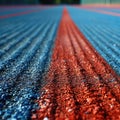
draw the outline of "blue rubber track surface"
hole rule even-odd
[[[100,54],[110,65],[116,72],[116,73],[120,75],[120,17],[94,12],[87,10],[79,8],[71,7],[67,7],[71,16],[71,17],[77,26],[80,30],[85,36],[93,46]]]
[[[60,7],[56,8],[54,7],[50,7],[52,8],[47,8],[43,10],[32,13],[27,14],[4,19],[0,19],[0,119],[8,120],[12,120],[16,119],[21,120],[25,120],[30,119],[31,110],[32,110],[37,107],[37,104],[33,104],[35,99],[36,99],[40,96],[39,92],[41,84],[44,83],[43,78],[44,74],[47,70],[48,69],[54,43],[55,38],[61,17],[62,13],[62,8]],[[9,15],[9,10],[8,13]]]

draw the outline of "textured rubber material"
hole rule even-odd
[[[69,7],[68,9],[72,18],[76,24],[82,32],[94,47],[104,58],[112,67],[120,76],[120,41],[119,37],[120,37],[119,33],[120,21],[120,17],[104,14],[93,12],[86,10],[75,8]]]
[[[120,45],[119,34],[120,18],[105,14],[100,14],[96,12],[89,12],[85,10],[71,7],[67,7],[68,11],[65,8],[62,19],[61,18],[63,7],[48,6],[39,8],[39,6],[15,7],[0,7],[0,15],[7,15],[10,17],[0,19],[0,120],[18,120],[41,119],[48,120],[48,118],[62,120],[69,118],[73,120],[77,119],[90,120],[106,119],[119,120],[120,116],[120,79],[107,63],[98,53],[99,52],[108,62],[119,75],[120,71]],[[36,11],[23,14],[19,14],[20,12],[34,10]],[[57,39],[56,36],[57,29],[58,30]],[[11,15],[15,13],[15,17]],[[59,25],[60,19],[61,20],[60,27]],[[75,21],[73,22],[70,17]],[[50,60],[52,55],[52,61]],[[55,47],[53,48],[55,42]],[[68,13],[69,10],[70,16]]]
[[[4,13],[3,11],[1,15],[0,13],[0,19],[3,19],[7,18],[14,17],[18,16],[32,13],[36,12],[40,12],[41,9],[39,8],[37,9],[30,9],[26,10],[22,9],[18,10],[15,11],[15,10],[11,12],[12,11],[8,11]],[[7,14],[6,15],[6,13],[7,13]]]
[[[45,72],[47,70],[50,60],[54,43],[54,41],[61,16],[62,12],[62,8],[58,7],[60,8],[52,8],[40,11],[41,12],[36,12],[29,14],[28,14],[21,16],[9,18],[2,20],[0,20],[0,27],[1,25],[0,32],[0,119],[9,120],[17,119],[18,120],[26,120],[30,118],[30,114],[32,109],[36,107],[37,106],[33,104],[34,99],[36,99],[40,96],[38,92],[38,87],[40,90],[40,87],[44,81],[43,81],[42,77]]]
[[[39,108],[34,112],[33,111],[32,120],[89,120],[110,120],[108,119],[116,120],[120,118],[120,106],[119,102],[120,98],[120,78],[116,75],[112,69],[107,63],[97,52],[79,30],[71,19],[66,9],[64,9],[62,19],[59,27],[57,36],[55,44],[54,52],[53,52],[51,65],[48,73],[46,76],[46,85],[41,89],[42,94],[40,98],[37,102],[39,104]]]

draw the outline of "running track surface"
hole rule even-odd
[[[120,10],[118,6],[111,6],[107,7],[103,5],[102,7],[84,6],[31,6],[9,7],[5,6],[0,8],[0,80],[0,119],[5,120],[30,120],[28,119],[37,120],[83,120],[120,120],[120,44],[119,34],[120,22]]]

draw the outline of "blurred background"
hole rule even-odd
[[[109,4],[120,3],[120,0],[0,0],[0,4],[4,4],[2,5],[7,4],[9,5],[10,3],[11,5],[18,4],[92,4],[96,3],[94,4],[98,3],[105,4]]]

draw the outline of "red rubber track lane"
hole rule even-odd
[[[92,8],[81,7],[75,6],[81,9],[87,10],[90,11],[99,13],[104,14],[115,16],[120,17],[120,13],[110,12],[108,11],[95,9],[94,7]],[[98,8],[99,8],[99,7],[98,6]]]
[[[116,16],[120,17],[120,13],[110,12],[103,10],[91,9],[87,9],[87,10],[99,13],[105,14],[109,15]]]
[[[120,4],[87,4],[85,5],[80,5],[82,6],[78,5],[72,5],[75,6],[85,8],[109,8],[116,9],[120,9]]]
[[[106,62],[96,51],[78,29],[71,19],[65,7],[63,14],[61,22],[59,27],[57,36],[53,53],[51,65],[48,73],[45,78],[46,80],[46,84],[41,91],[41,95],[40,99],[36,101],[39,105],[40,108],[32,113],[31,120],[48,120],[46,119],[53,120],[105,120],[119,120],[120,118],[120,79]]]
[[[0,16],[0,19],[11,18],[12,17],[19,16],[32,13],[35,12],[41,11],[39,10],[41,9],[37,10],[29,10],[22,12],[21,12],[10,14]]]
[[[31,8],[35,8],[35,6],[38,10],[39,8],[42,9],[54,7],[54,5],[50,6],[52,5],[44,5],[46,6],[42,5],[28,5],[22,6],[24,5],[19,6],[15,5],[16,6],[9,6],[5,5],[7,6],[2,5],[1,7],[0,5],[0,12],[2,12],[11,10],[16,9],[23,9],[27,8],[25,9],[29,8],[27,9]]]

